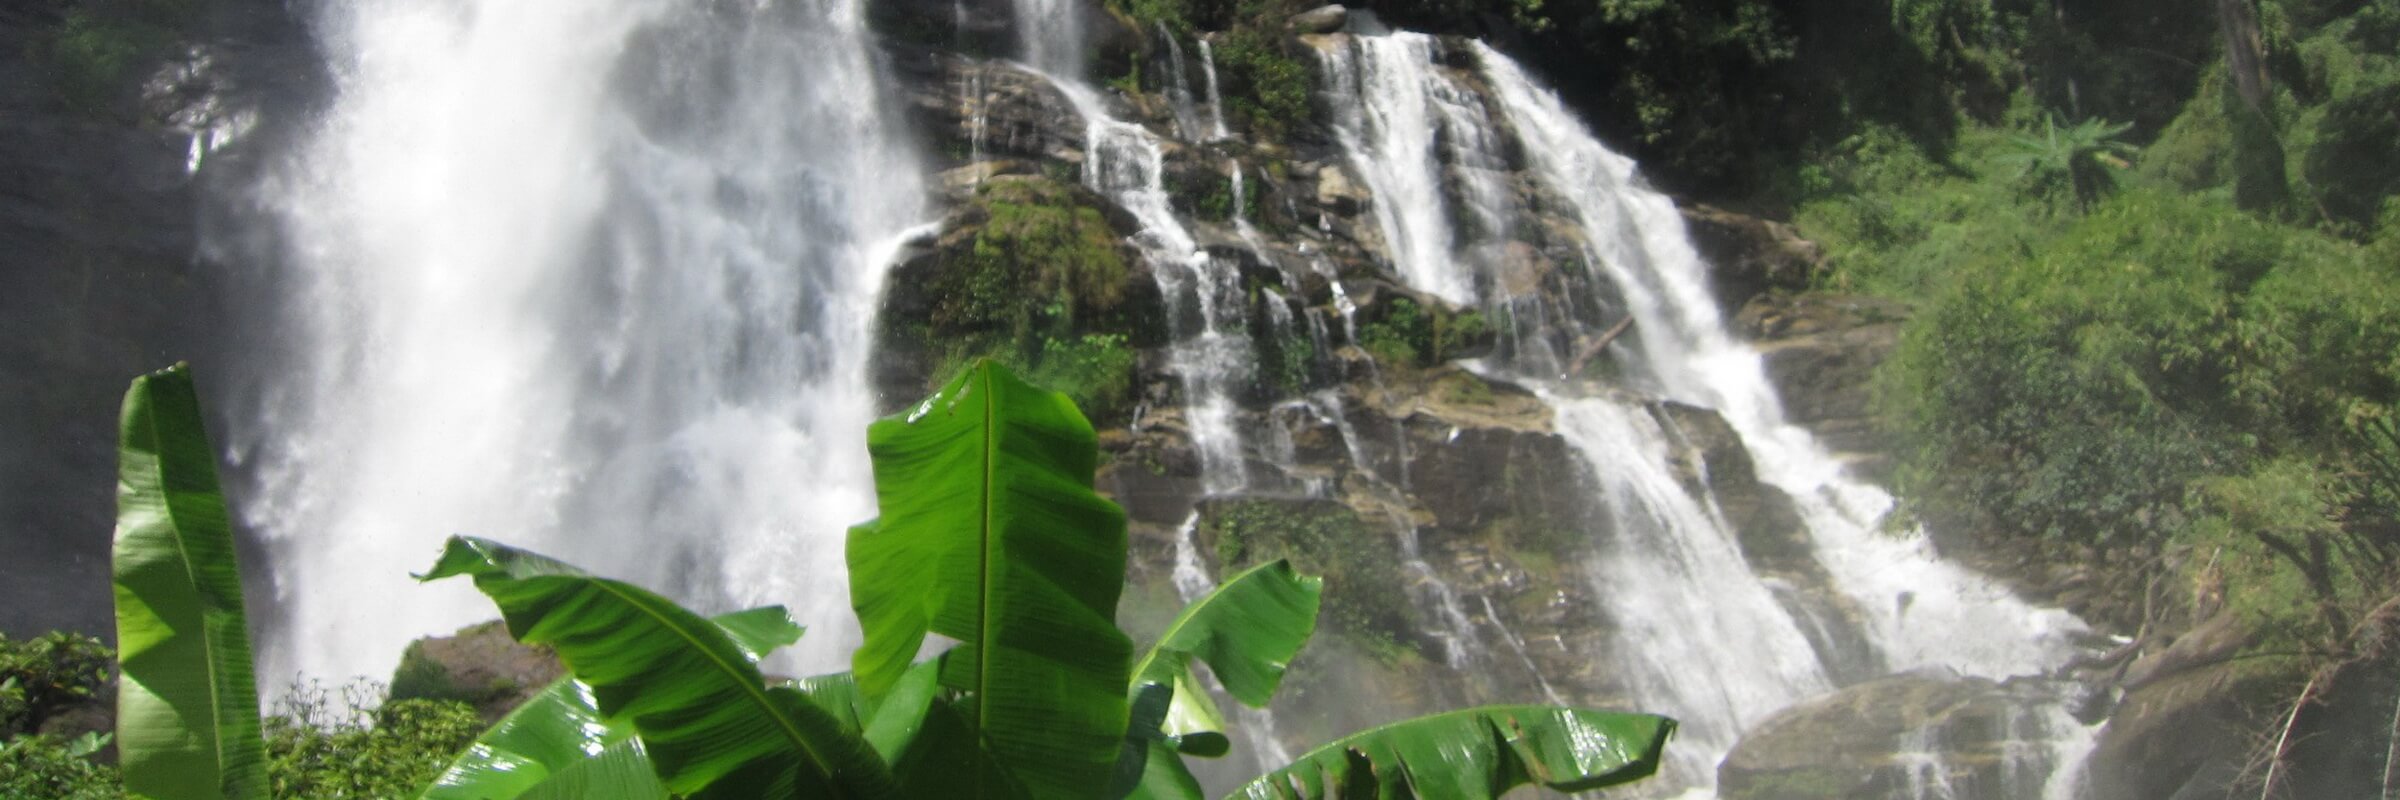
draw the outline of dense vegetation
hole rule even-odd
[[[2137,91],[2126,72],[2084,87],[2082,108],[2051,97],[2030,38],[2009,50],[2009,104],[1990,119],[1961,113],[1953,135],[1938,141],[1866,118],[1781,181],[1803,232],[1827,245],[1826,287],[1904,299],[1918,310],[1880,388],[1904,435],[1903,489],[1916,513],[1941,527],[2050,550],[2061,559],[2114,551],[2141,567],[2124,585],[2162,598],[2157,608],[2204,612],[2224,598],[2274,636],[2264,650],[2339,653],[2365,610],[2389,597],[2400,559],[2400,451],[2393,410],[2400,399],[2400,216],[2390,164],[2400,149],[2400,62],[2393,45],[2400,4],[2265,2],[2254,7],[2258,64],[2242,79],[2218,40],[2182,63],[2174,81]],[[2238,20],[2188,13],[2226,41],[2246,38]],[[2136,38],[2116,50],[2138,54],[2157,41]],[[2157,619],[2108,620],[2134,627]]]

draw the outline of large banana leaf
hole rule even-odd
[[[1322,579],[1297,574],[1286,560],[1277,560],[1245,570],[1184,609],[1135,668],[1135,682],[1170,685],[1175,691],[1162,732],[1177,737],[1200,732],[1222,733],[1224,728],[1215,703],[1192,672],[1192,660],[1205,661],[1229,695],[1250,706],[1263,707],[1270,701],[1289,662],[1312,635],[1321,597]]]
[[[1586,791],[1638,780],[1655,772],[1675,722],[1664,717],[1545,706],[1489,706],[1417,718],[1375,728],[1331,742],[1298,758],[1294,763],[1252,781],[1231,796],[1254,800],[1287,800],[1293,798],[1441,798],[1445,800],[1486,800],[1528,783],[1563,792]]]
[[[121,420],[119,512],[111,562],[121,667],[116,738],[125,788],[134,796],[167,800],[264,798],[267,792],[263,746],[235,549],[193,382],[184,364],[137,379],[126,395]]]
[[[606,719],[630,719],[659,778],[671,793],[701,798],[883,797],[895,791],[889,770],[857,734],[843,729],[839,720],[790,687],[766,687],[751,655],[720,627],[645,590],[618,581],[590,576],[555,560],[480,539],[453,536],[440,560],[423,580],[467,574],[498,605],[512,633],[521,641],[553,647],[574,677],[591,686],[596,707]]]
[[[1183,609],[1134,668],[1134,698],[1165,688],[1172,697],[1152,736],[1146,731],[1131,732],[1120,756],[1118,786],[1125,787],[1133,778],[1131,797],[1152,800],[1199,797],[1197,783],[1176,753],[1221,757],[1229,748],[1222,714],[1192,666],[1195,659],[1208,664],[1228,693],[1249,706],[1263,707],[1270,701],[1289,662],[1312,635],[1321,597],[1322,579],[1297,574],[1286,560],[1277,560],[1245,570]]]
[[[869,432],[881,517],[852,529],[847,545],[853,600],[865,635],[852,664],[859,686],[872,701],[892,691],[930,631],[958,640],[942,682],[971,696],[955,707],[1003,767],[1037,798],[1093,797],[1107,788],[1126,727],[1130,641],[1113,623],[1127,553],[1123,512],[1092,490],[1097,449],[1092,428],[1064,395],[1032,388],[997,365],[982,360],[906,414],[877,421]]]
[[[591,794],[593,800],[664,800],[667,791],[652,775],[646,753],[639,746],[622,746],[634,735],[629,720],[604,720],[589,686],[564,676],[518,706],[482,735],[419,795],[420,800],[504,800],[567,791]],[[802,632],[782,606],[770,606],[711,618],[753,662],[775,649],[797,641]],[[636,769],[644,780],[598,780],[630,774]],[[610,764],[588,763],[606,757]]]

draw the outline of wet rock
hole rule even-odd
[[[1767,376],[1776,387],[1788,419],[1811,429],[1825,445],[1866,478],[1887,480],[1892,448],[1889,425],[1874,408],[1870,387],[1874,370],[1897,349],[1901,322],[1908,316],[1906,307],[1889,300],[1825,292],[1769,292],[1749,300],[1735,320],[1736,330],[1754,342],[1764,360]]]
[[[564,674],[564,668],[551,650],[519,644],[501,622],[497,620],[463,628],[451,635],[419,639],[408,646],[391,682],[389,700],[420,699],[454,700],[472,704],[483,719],[493,722]]]
[[[2260,665],[2233,661],[2192,668],[2155,680],[2125,694],[2102,731],[2088,765],[2087,784],[2092,800],[2144,800],[2148,798],[2223,797],[2240,777],[2241,765],[2248,763],[2256,737],[2278,722],[2277,700],[2288,702],[2291,681]]]
[[[923,150],[961,167],[980,159],[1028,161],[1041,169],[1079,169],[1084,153],[1085,122],[1070,101],[1050,80],[1008,61],[980,60],[931,49],[900,49],[893,54],[897,88],[912,118],[911,128],[923,139]],[[965,199],[954,194],[953,201]]]
[[[1831,575],[1816,557],[1812,540],[1792,498],[1784,490],[1759,480],[1754,463],[1738,435],[1717,411],[1664,401],[1650,407],[1661,423],[1684,446],[1669,456],[1686,490],[1704,504],[1715,503],[1751,568],[1767,576],[1777,601],[1796,619],[1813,620],[1816,624],[1799,626],[1836,683],[1851,683],[1885,673],[1886,667],[1867,637],[1865,618],[1851,598],[1839,590]]]
[[[1345,26],[1348,16],[1347,8],[1338,4],[1329,4],[1296,14],[1289,19],[1287,27],[1296,33],[1303,34],[1329,34],[1337,31]]]
[[[1350,177],[1346,168],[1338,165],[1328,165],[1317,170],[1317,184],[1315,198],[1317,205],[1333,213],[1347,217],[1356,215],[1371,202],[1371,193]]]
[[[1789,707],[1761,722],[1737,743],[1718,770],[1718,795],[1725,800],[1848,800],[1852,798],[1925,796],[2007,798],[2039,797],[2039,780],[2049,772],[2037,747],[2024,747],[2044,735],[2029,709],[2042,698],[2038,687],[2004,684],[1930,670],[1877,679]]]
[[[11,533],[0,537],[0,560],[10,576],[0,583],[0,631],[24,637],[57,628],[104,634],[111,630],[108,572],[117,407],[130,378],[184,360],[193,361],[214,404],[240,361],[229,333],[219,289],[234,280],[199,250],[203,221],[232,213],[211,200],[211,185],[238,185],[239,165],[273,149],[253,147],[264,133],[248,126],[265,94],[291,105],[308,103],[323,72],[293,11],[264,0],[192,4],[187,26],[105,41],[110,59],[121,59],[119,80],[79,85],[51,57],[70,3],[14,3],[0,15],[0,384],[11,388],[0,396],[0,515]],[[192,173],[193,135],[226,125],[200,171]],[[92,3],[95,14],[125,10]]]
[[[1694,247],[1712,267],[1711,283],[1721,307],[1730,315],[1759,295],[1772,290],[1795,292],[1806,290],[1824,262],[1822,247],[1804,238],[1788,223],[1747,215],[1700,203],[1678,204]]]

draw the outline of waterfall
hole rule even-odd
[[[1835,687],[1827,657],[1806,633],[1826,624],[1778,600],[1778,587],[1752,571],[1721,513],[1677,483],[1667,466],[1673,441],[1639,398],[1648,396],[1716,410],[1739,436],[1763,482],[1789,494],[1798,506],[1811,548],[1837,591],[1861,612],[1864,644],[1895,671],[1935,665],[1992,679],[2052,673],[2074,655],[2081,622],[2060,610],[2032,608],[1989,579],[1938,559],[1922,532],[1884,533],[1876,529],[1893,500],[1879,489],[1851,479],[1806,431],[1785,421],[1757,354],[1728,335],[1673,202],[1640,184],[1631,161],[1606,149],[1558,100],[1497,51],[1472,43],[1478,75],[1442,66],[1440,40],[1381,29],[1369,14],[1356,14],[1352,34],[1320,42],[1319,51],[1336,134],[1370,191],[1394,271],[1415,288],[1507,321],[1503,349],[1487,367],[1534,388],[1554,408],[1556,428],[1597,476],[1607,512],[1598,535],[1608,539],[1588,576],[1618,625],[1606,657],[1616,660],[1637,704],[1685,721],[1662,788],[1713,786],[1715,766],[1742,732],[1773,711]],[[1552,245],[1573,250],[1588,271],[1559,279],[1566,291],[1516,276],[1495,237],[1540,225],[1509,200],[1492,156],[1510,136],[1550,213],[1565,217],[1576,234]],[[1568,362],[1558,356],[1599,342],[1597,321],[1629,318],[1633,332],[1606,346],[1632,392],[1601,392],[1556,380]],[[2069,726],[2045,725],[2061,764],[2086,740]]]
[[[1211,141],[1233,138],[1224,119],[1223,106],[1211,43],[1205,38],[1199,38],[1197,44],[1202,60],[1206,101],[1210,109],[1210,119],[1211,125],[1209,137]]]
[[[874,513],[863,431],[873,412],[863,368],[883,270],[925,210],[920,165],[904,147],[856,6],[844,0],[697,5],[656,0],[362,0],[324,5],[315,23],[337,92],[307,141],[256,190],[279,213],[288,292],[271,324],[279,340],[304,343],[255,390],[261,408],[230,432],[234,458],[258,484],[241,511],[264,538],[278,616],[265,618],[262,676],[384,674],[409,638],[492,617],[493,607],[463,583],[417,586],[406,574],[431,564],[445,535],[468,532],[535,548],[713,611],[782,602],[813,629],[794,659],[806,668],[837,666],[856,638],[844,583],[843,528]]]
[[[1162,21],[1153,26],[1168,48],[1164,56],[1167,63],[1169,81],[1164,89],[1174,114],[1177,137],[1187,141],[1202,141],[1210,134],[1210,128],[1202,120],[1188,79],[1184,53],[1176,36]]]

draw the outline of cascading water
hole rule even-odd
[[[532,547],[713,609],[784,602],[815,629],[795,657],[804,666],[832,666],[855,639],[842,575],[842,529],[874,514],[862,432],[873,411],[863,367],[883,269],[914,221],[928,218],[918,164],[884,107],[881,83],[855,4],[839,0],[758,4],[512,0],[368,0],[325,4],[315,20],[338,92],[307,146],[258,190],[281,214],[290,291],[277,335],[313,345],[257,391],[262,408],[231,438],[260,487],[243,510],[267,540],[281,618],[270,622],[264,675],[356,676],[389,670],[408,638],[491,617],[492,607],[464,586],[414,586],[406,571],[430,563],[445,535],[470,532]]]
[[[1989,580],[1938,559],[1922,534],[1888,535],[1874,530],[1892,500],[1878,489],[1849,479],[1804,430],[1785,422],[1756,353],[1728,336],[1706,285],[1706,267],[1692,250],[1672,201],[1638,184],[1631,161],[1608,151],[1556,100],[1503,55],[1475,43],[1480,76],[1453,75],[1439,65],[1439,40],[1380,29],[1369,15],[1355,15],[1354,33],[1319,44],[1337,135],[1371,191],[1394,271],[1418,290],[1484,309],[1510,328],[1490,368],[1535,388],[1556,409],[1555,429],[1579,450],[1602,486],[1612,541],[1593,567],[1592,582],[1619,624],[1612,649],[1638,704],[1685,720],[1664,783],[1707,791],[1718,760],[1745,729],[1773,711],[1834,687],[1825,637],[1805,633],[1823,619],[1798,619],[1772,583],[1752,571],[1721,515],[1691,495],[1667,470],[1672,438],[1639,395],[1716,409],[1740,437],[1763,480],[1794,497],[1814,552],[1837,590],[1859,611],[1867,654],[1896,670],[1936,666],[1987,678],[2046,674],[2072,657],[2081,623],[2063,612],[2029,607]],[[1572,245],[1590,273],[1570,278],[1570,295],[1514,277],[1503,251],[1483,239],[1516,228],[1516,209],[1492,178],[1494,142],[1513,134],[1528,172],[1577,229]],[[1614,355],[1635,395],[1590,390],[1557,380],[1580,348]],[[2065,764],[2089,737],[2053,703],[2038,720],[2054,751],[2043,765]],[[1630,320],[1632,335],[1610,340],[1596,322]],[[1461,83],[1467,79],[1489,85],[1480,96]]]

